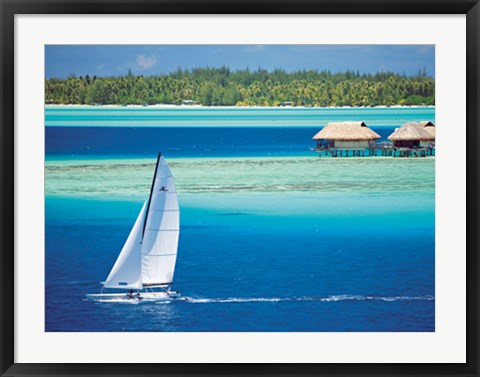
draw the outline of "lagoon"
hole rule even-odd
[[[86,113],[77,116],[90,127],[72,127],[69,114],[55,127],[46,127],[46,331],[427,331],[435,331],[435,158],[319,158],[310,149],[311,137],[319,128],[304,125],[304,121],[321,123],[327,120],[299,116],[294,126],[285,126],[291,119],[281,117],[282,108],[273,114],[284,126],[232,127],[229,118],[217,119],[213,109],[200,116],[215,119],[219,127],[185,127],[185,119],[174,119],[169,127],[135,127],[135,122],[117,114],[115,120],[121,127],[102,127],[106,121]],[[148,196],[157,149],[162,150],[170,164],[177,186],[181,211],[181,233],[174,288],[190,299],[186,303],[128,305],[94,304],[82,301],[84,294],[98,292],[116,257],[143,202]],[[404,119],[427,120],[416,110],[378,109],[387,112],[388,117],[376,112],[374,121],[385,134]],[[348,117],[350,109],[336,109],[338,117]],[[268,121],[252,119],[245,123]]]

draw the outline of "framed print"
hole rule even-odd
[[[280,375],[478,375],[478,220],[478,2],[394,2],[304,3],[162,2],[1,2],[2,9],[2,326],[2,375],[197,375],[201,374]]]

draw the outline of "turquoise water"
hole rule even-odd
[[[46,331],[435,331],[435,285],[435,158],[319,158],[310,150],[313,127],[287,127],[288,143],[281,138],[279,128],[270,126],[251,136],[252,128],[236,128],[234,142],[225,149],[211,147],[225,142],[229,133],[213,128],[199,128],[190,134],[201,153],[187,154],[191,140],[186,141],[176,124],[147,133],[140,128],[93,128],[101,122],[87,110],[80,117],[91,128],[47,127],[46,198]],[[181,232],[174,288],[190,301],[166,304],[110,305],[81,301],[85,293],[96,293],[112,266],[149,191],[155,162],[153,147],[166,141],[171,145],[173,156],[165,155],[175,177],[181,211]],[[385,126],[394,119],[420,116],[418,112],[427,110],[431,119],[433,109],[382,109],[387,115],[376,114],[376,121]],[[148,151],[128,147],[129,141],[150,137]],[[335,110],[335,116],[349,116],[352,109]],[[217,110],[201,109],[207,117],[215,118]],[[120,113],[118,123],[132,126]],[[226,128],[232,125],[228,119],[218,120]],[[81,146],[88,144],[95,149],[94,155]],[[278,145],[283,152],[279,155],[273,153]],[[281,119],[284,108],[273,115]],[[184,150],[175,154],[176,147]]]
[[[214,126],[218,127],[233,126],[245,127],[250,126],[274,127],[311,126],[320,127],[331,121],[364,121],[370,126],[385,126],[398,127],[405,122],[425,120],[434,121],[434,108],[429,107],[407,108],[212,108],[190,107],[165,108],[111,107],[87,107],[83,108],[67,107],[47,107],[45,115],[46,126],[88,126],[97,127],[101,126],[154,127],[200,127]]]

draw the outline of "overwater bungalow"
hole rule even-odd
[[[403,125],[392,133],[388,138],[393,144],[393,149],[401,156],[421,156],[432,155],[435,147],[435,126],[430,122],[422,122],[418,123],[414,122],[408,122]]]
[[[322,154],[327,155],[329,154],[334,157],[341,156],[365,156],[367,151],[367,155],[372,155],[372,152],[375,147],[376,140],[380,139],[380,135],[372,130],[363,122],[330,122],[312,138],[317,141],[316,150]]]

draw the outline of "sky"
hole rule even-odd
[[[362,73],[375,73],[381,71],[392,71],[400,74],[415,75],[419,69],[425,68],[428,75],[434,77],[435,71],[435,45],[429,45],[45,45],[46,65],[45,69],[47,78],[64,78],[70,75],[83,76],[87,74],[101,77],[125,75],[130,70],[137,75],[150,75],[167,74],[180,68],[187,69],[198,67],[220,67],[224,65],[234,70],[248,68],[255,70],[259,67],[270,71],[279,67],[289,72],[300,70],[329,70],[335,73],[353,70]]]

